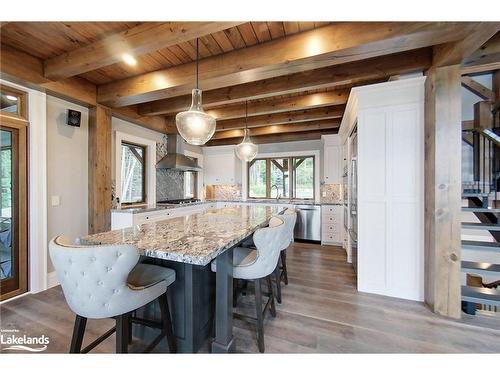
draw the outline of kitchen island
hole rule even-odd
[[[136,246],[142,257],[142,261],[165,266],[176,270],[176,280],[170,289],[170,296],[174,329],[179,352],[197,352],[210,334],[214,314],[213,297],[215,289],[215,339],[212,345],[212,352],[229,352],[234,350],[232,330],[232,249],[254,233],[257,228],[267,225],[271,217],[280,211],[279,207],[259,205],[238,205],[228,208],[207,208],[199,212],[107,232],[90,235],[80,239],[87,244],[130,244]],[[139,316],[159,320],[159,307],[151,305],[138,312]],[[140,338],[150,337],[148,328],[134,327],[134,333]],[[217,272],[214,277],[210,269],[210,262],[217,257]]]

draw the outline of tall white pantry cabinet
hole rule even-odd
[[[358,225],[357,235],[358,241],[358,290],[366,292],[419,301],[424,300],[424,87],[425,77],[417,77],[362,87],[352,89],[340,130],[340,135],[343,140],[347,139],[355,126],[357,126]]]

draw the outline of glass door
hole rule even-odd
[[[1,191],[0,208],[0,300],[4,300],[27,291],[27,179],[26,140],[27,122],[20,120],[0,115],[0,187]]]

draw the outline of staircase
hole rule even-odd
[[[489,128],[485,127],[478,129],[467,129],[463,131],[464,146],[468,153],[472,152],[472,162],[471,160],[473,182],[464,183],[462,199],[462,255],[461,268],[463,280],[461,288],[462,298],[462,310],[468,314],[475,315],[477,311],[486,311],[500,314],[500,254],[500,206],[496,207],[499,197],[497,193],[500,189],[500,128],[495,119]],[[493,120],[498,117],[498,107],[492,113]]]

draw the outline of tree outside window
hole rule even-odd
[[[314,183],[315,169],[314,156],[308,156],[304,157],[297,157],[275,158],[257,159],[248,164],[248,194],[249,198],[274,198],[278,195],[283,198],[314,199]]]
[[[121,178],[122,204],[137,204],[146,202],[145,187],[145,147],[129,143],[123,142],[121,151]]]

